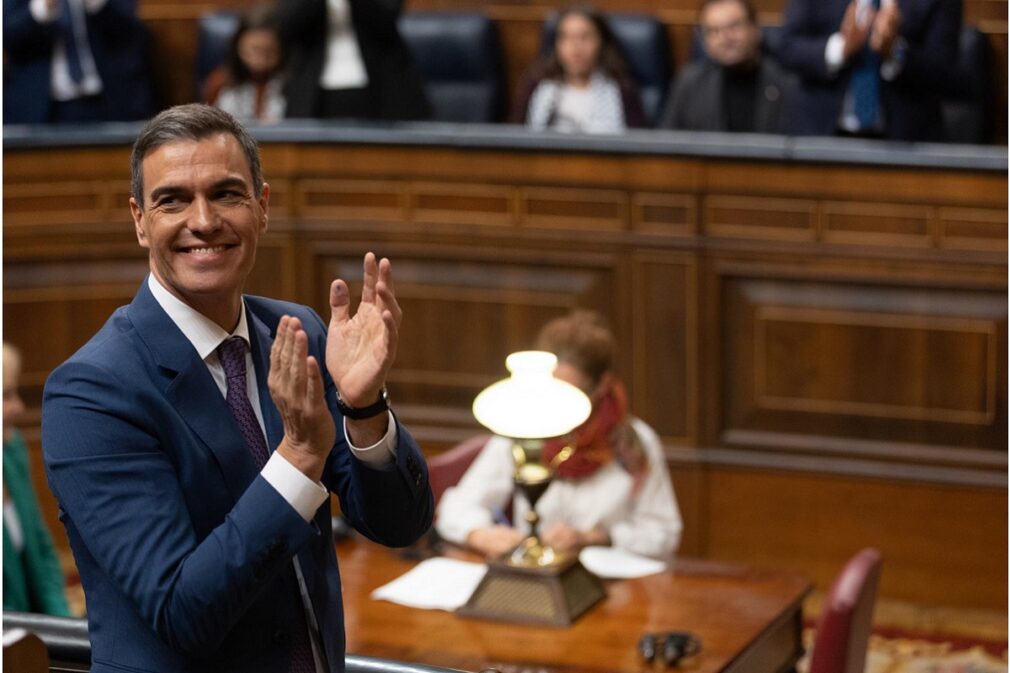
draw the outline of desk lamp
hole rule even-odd
[[[513,550],[489,562],[489,570],[466,605],[459,610],[462,615],[501,620],[566,626],[606,595],[599,580],[582,566],[576,555],[559,553],[542,542],[539,536],[539,518],[534,506],[552,482],[557,467],[572,455],[573,449],[568,445],[545,466],[540,458],[545,440],[566,435],[584,422],[591,414],[591,401],[580,389],[552,376],[558,361],[553,354],[540,351],[521,351],[508,356],[505,364],[511,376],[493,384],[478,394],[473,404],[473,414],[479,422],[496,434],[511,439],[515,468],[513,477],[516,490],[526,498],[530,508],[526,516],[531,533]]]

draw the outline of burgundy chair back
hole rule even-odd
[[[469,438],[452,448],[440,454],[428,459],[429,481],[434,497],[436,507],[444,491],[458,482],[491,436],[487,434],[483,434]]]
[[[865,548],[850,559],[837,577],[826,598],[818,624],[809,669],[810,673],[864,673],[868,641],[872,626],[872,616],[881,568],[881,554],[877,549]]]

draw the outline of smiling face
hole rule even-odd
[[[250,168],[238,140],[230,134],[218,134],[199,140],[182,139],[171,141],[156,148],[143,159],[143,207],[134,198],[130,201],[138,242],[149,250],[150,270],[168,291],[227,330],[233,329],[238,319],[243,285],[254,263],[258,239],[267,227],[268,185],[264,184],[259,198],[255,194]]]

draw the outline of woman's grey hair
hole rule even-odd
[[[242,124],[230,114],[216,107],[196,103],[171,107],[163,111],[148,122],[135,141],[131,158],[131,194],[139,206],[144,206],[143,161],[146,156],[161,146],[177,140],[200,140],[220,134],[229,134],[237,139],[246,157],[253,183],[254,194],[258,199],[262,194],[263,179],[257,143]]]

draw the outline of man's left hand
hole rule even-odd
[[[330,290],[331,315],[326,344],[326,366],[345,403],[354,408],[368,407],[378,399],[396,354],[398,331],[402,318],[402,312],[394,295],[391,265],[388,259],[377,260],[375,255],[369,251],[364,258],[364,277],[361,302],[354,316],[350,316],[350,295],[346,282],[340,279],[333,281]],[[361,430],[374,425],[366,435],[354,437],[354,444],[366,446],[381,438],[387,425],[382,415],[374,424],[363,421],[347,421]],[[374,437],[375,432],[380,432],[379,437]]]

